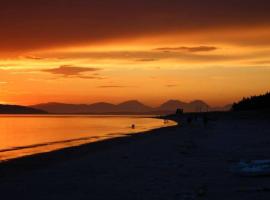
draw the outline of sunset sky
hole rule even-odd
[[[101,101],[116,103],[132,99],[137,99],[149,105],[155,106],[169,99],[178,99],[184,101],[191,101],[195,99],[201,99],[213,106],[221,106],[240,99],[245,96],[263,93],[270,90],[270,0],[264,0],[122,0],[0,0],[0,103],[29,105],[47,102],[90,103]]]

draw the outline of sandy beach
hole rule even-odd
[[[259,116],[240,114],[242,115],[222,114],[218,113],[213,115],[206,128],[200,117],[190,125],[186,123],[186,116],[174,119],[180,122],[178,126],[159,129],[123,138],[118,138],[89,144],[81,146],[9,161],[0,164],[0,193],[2,199],[112,199],[136,199],[140,200],[159,199],[211,199],[216,200],[253,199],[270,199],[270,177],[242,177],[231,173],[229,169],[235,163],[241,160],[264,159],[270,159],[270,129],[269,116]]]

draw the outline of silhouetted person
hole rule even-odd
[[[132,124],[131,127],[133,129],[135,129],[135,124]]]

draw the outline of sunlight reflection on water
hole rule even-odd
[[[136,133],[162,127],[177,125],[172,120],[165,124],[162,119],[149,118],[145,116],[117,116],[85,115],[0,115],[0,161],[28,155],[51,151],[72,146],[77,146],[83,144],[116,137],[123,137],[129,134]],[[135,129],[130,128],[132,124],[136,125]]]

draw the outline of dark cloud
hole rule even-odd
[[[28,50],[39,48],[45,48],[62,45],[68,45],[81,43],[85,44],[87,42],[91,44],[102,41],[123,38],[137,37],[165,33],[197,32],[201,30],[225,28],[232,31],[236,28],[258,26],[270,26],[270,0],[224,0],[220,1],[214,0],[206,0],[202,1],[194,0],[122,0],[109,0],[105,1],[97,0],[55,0],[51,1],[41,0],[1,0],[0,13],[0,25],[1,29],[0,42],[0,51],[5,52],[10,52]]]
[[[81,73],[91,72],[95,72],[101,70],[100,68],[85,67],[81,67],[69,65],[64,65],[57,68],[49,69],[45,69],[41,71],[43,72],[47,72],[53,74],[62,75],[66,77],[74,77],[88,79],[99,79],[102,77],[94,76],[95,75],[91,76],[84,75]]]
[[[202,46],[192,47],[188,47],[182,46],[184,47],[167,47],[157,48],[153,50],[162,51],[168,52],[173,51],[180,51],[197,52],[205,52],[217,50],[219,48],[212,46]]]

